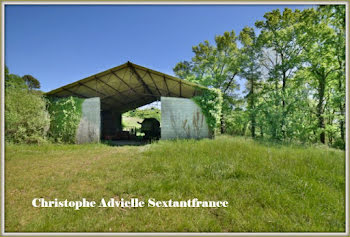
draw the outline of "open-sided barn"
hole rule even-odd
[[[122,113],[132,110],[155,101],[161,101],[161,139],[184,138],[195,138],[210,137],[210,132],[204,116],[199,106],[190,99],[199,93],[201,86],[151,69],[140,66],[130,62],[126,63],[48,92],[47,95],[55,97],[67,97],[72,96],[86,99],[82,106],[82,118],[78,128],[76,140],[80,143],[95,141],[102,139],[122,131]]]

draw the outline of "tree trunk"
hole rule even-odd
[[[251,119],[251,130],[252,138],[255,138],[256,134],[255,136],[255,127],[256,123],[255,118],[255,114]]]
[[[256,134],[255,136],[256,118],[254,109],[255,107],[255,98],[254,91],[255,87],[254,82],[254,78],[250,78],[249,80],[250,84],[250,91],[247,97],[248,101],[248,107],[250,111],[249,118],[250,116],[251,128],[251,134],[252,138],[255,138]]]
[[[285,121],[285,115],[286,117],[285,108],[285,96],[286,82],[287,78],[286,77],[286,73],[287,72],[283,71],[283,76],[282,80],[283,78],[282,85],[282,113],[281,126],[282,136],[284,140],[285,138],[285,127],[284,129]]]
[[[322,130],[320,134],[320,142],[324,144],[325,144],[325,133],[324,128],[325,130],[324,113],[324,105],[323,105],[325,93],[325,86],[326,86],[324,74],[318,78],[319,85],[318,86],[318,94],[319,100],[317,106],[317,110],[316,114],[318,119],[318,127]]]
[[[333,141],[335,137],[335,134],[332,132],[331,132],[327,134],[328,140],[328,144],[331,145],[333,144]],[[333,124],[335,112],[335,110],[334,110],[329,114],[328,125],[332,126]]]
[[[221,113],[220,124],[220,128],[221,134],[224,134],[225,132],[225,126],[224,119],[224,115],[225,114]]]
[[[339,123],[340,128],[341,138],[344,143],[345,143],[345,133],[344,118],[345,114],[344,113],[344,109],[342,105],[340,105],[340,109],[342,118],[340,120],[340,125]]]
[[[345,88],[343,88],[343,84],[342,82],[344,78],[345,80],[345,74],[342,73],[345,73],[345,55],[343,55],[344,60],[342,60],[340,54],[338,54],[338,59],[339,69],[341,73],[338,76],[338,92],[342,91],[344,89],[345,91]],[[339,121],[339,125],[341,136],[341,138],[345,145],[345,104],[340,99],[339,106],[341,117],[341,118]],[[338,48],[338,51],[343,52],[343,50]],[[345,29],[344,27],[343,30]],[[340,43],[339,45],[341,45]]]
[[[345,116],[345,103],[344,105],[340,99],[339,106],[341,117],[341,119],[339,121],[339,125],[341,136],[342,141],[345,143],[345,128],[344,124]],[[338,80],[338,90],[341,91],[342,91],[343,87],[342,84],[342,80],[341,76]]]

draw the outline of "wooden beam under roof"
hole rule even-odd
[[[88,86],[83,83],[79,83],[79,85],[83,86],[99,94],[103,96],[105,96],[107,95],[103,93]]]
[[[110,85],[106,82],[105,82],[99,78],[97,76],[96,79],[97,80],[102,83],[109,87],[120,94],[120,95],[125,96],[124,94],[115,88]],[[124,102],[117,100],[115,100],[122,104],[124,104]],[[105,98],[111,97],[115,95],[108,95],[110,96],[106,96]]]
[[[123,64],[118,66],[99,73],[93,75],[88,77],[69,84],[64,86],[66,88],[70,88],[76,86],[74,85],[79,85],[79,83],[85,83],[95,79],[97,77],[102,77],[107,75],[112,72],[114,72],[111,74],[115,74],[115,72],[119,71],[128,67],[128,63],[125,63]],[[132,64],[135,69],[138,69],[148,73],[157,75],[161,77],[166,77],[167,80],[171,80],[177,82],[182,79],[169,75],[138,65],[131,62],[128,62]],[[183,81],[181,83],[194,88],[198,87],[201,88],[206,88],[202,86],[185,80],[181,80]],[[46,93],[47,94],[53,94],[57,93],[62,90],[63,90],[63,87],[61,87]]]
[[[128,60],[128,64],[132,71],[136,76],[137,79],[143,86],[148,93],[153,95],[153,93],[143,79],[136,70],[130,62]]]
[[[123,80],[125,79],[123,79],[113,71],[110,72],[121,81],[131,90],[136,93],[137,93],[136,90],[127,83]]]
[[[147,70],[147,72],[151,79],[159,95],[161,95],[161,93],[157,85],[156,84],[154,79],[150,72]]]
[[[125,96],[124,94],[130,91],[131,90],[123,90],[125,91],[120,91],[120,93],[108,95],[108,96],[101,98],[102,99],[107,99],[107,98],[116,96],[120,94],[120,95]],[[146,95],[156,96],[158,95],[153,95],[145,93],[141,93],[136,91],[137,92],[133,92],[137,95],[143,96]],[[139,85],[136,87],[133,88],[136,89],[142,87],[142,85]],[[140,97],[139,98],[140,100]]]
[[[196,88],[204,88],[203,86],[169,75],[135,64],[131,62],[128,62],[124,64],[91,76],[46,93],[47,95],[66,94],[86,98],[92,97],[95,95],[101,97],[101,103],[106,110],[108,104],[121,110],[125,110],[125,108],[130,108],[127,102],[135,99],[138,104],[142,105],[142,101],[146,102],[161,96],[172,96],[176,97],[189,98],[198,94]],[[127,80],[128,78],[122,75],[122,71],[133,74],[131,79],[133,80],[137,79],[140,83],[135,82],[135,87],[134,83]],[[76,95],[81,92],[76,89],[81,83],[84,90],[81,91],[82,94]],[[93,79],[96,83],[100,83],[95,90],[94,88]],[[111,82],[106,80],[107,77],[112,79]],[[125,90],[125,91],[119,88],[120,84]],[[141,86],[144,87],[143,92],[141,93]],[[96,93],[92,94],[89,90],[92,90]],[[91,87],[86,91],[85,87]],[[64,93],[64,91],[68,91],[70,93]],[[90,94],[89,96],[85,96],[84,94]],[[150,90],[146,89],[145,84]],[[148,74],[150,78],[146,78]],[[140,79],[144,82],[143,84]],[[174,87],[171,85],[175,84]]]
[[[79,97],[88,98],[90,98],[86,96],[75,92],[70,90],[63,87],[62,88],[63,90],[68,91],[68,92],[73,94]]]
[[[98,93],[103,96],[101,99],[101,100],[106,98],[108,97],[110,97],[105,94],[90,87],[82,83],[79,83],[79,85],[84,86],[89,89],[97,93]],[[120,104],[124,104],[120,101],[115,99],[111,99],[114,101]],[[102,104],[102,101],[101,102]]]
[[[165,76],[163,76],[164,82],[166,86],[167,92],[167,96],[169,96],[170,95],[170,91],[167,83],[166,80]]]

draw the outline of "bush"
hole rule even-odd
[[[249,117],[248,119],[248,114],[246,111],[238,109],[234,110],[233,109],[230,113],[225,116],[225,119],[226,133],[232,135],[238,135],[242,136],[246,135],[246,134],[248,127]]]
[[[48,98],[48,110],[50,114],[51,119],[49,133],[50,138],[55,142],[75,143],[75,138],[77,129],[82,116],[82,104],[84,99],[73,97],[68,97],[66,98]]]
[[[196,96],[192,98],[195,103],[201,108],[202,112],[205,116],[206,117],[206,121],[210,130],[215,133],[220,124],[220,120],[222,111],[222,107],[223,99],[221,91],[218,89],[200,89],[200,95]]]
[[[46,136],[49,126],[50,121],[48,112],[46,110],[46,106],[45,101],[41,94],[36,92],[32,92],[24,88],[15,87],[15,86],[6,87],[5,94],[5,137],[7,141],[17,143],[41,143],[45,141]]]

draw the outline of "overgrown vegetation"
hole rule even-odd
[[[81,119],[82,113],[82,104],[85,99],[78,98],[73,96],[65,98],[48,98],[48,110],[51,116],[50,127],[49,134],[51,139],[56,142],[75,143],[75,139],[78,126]]]
[[[262,143],[242,137],[219,136],[215,139],[164,141],[146,146],[136,146],[113,147],[100,144],[80,145],[56,145],[52,144],[41,146],[19,145],[7,145],[5,157],[6,163],[5,176],[6,180],[5,231],[10,232],[48,232],[52,231],[69,232],[200,232],[345,232],[345,152],[324,146],[320,147],[287,146]],[[84,197],[91,201],[98,201],[102,198],[128,199],[133,197],[142,200],[153,198],[160,200],[184,200],[196,198],[203,200],[228,200],[229,206],[225,208],[83,208],[78,211],[71,208],[34,208],[30,205],[34,197],[42,197],[48,200],[60,199],[79,200]]]
[[[220,90],[216,89],[201,89],[200,91],[200,95],[196,96],[192,98],[201,109],[202,113],[205,115],[206,121],[210,130],[215,133],[220,124],[222,105],[222,95]]]
[[[10,74],[9,69],[5,66],[5,137],[7,142],[20,143],[43,143],[49,140],[56,142],[75,143],[75,135],[81,118],[82,110],[81,106],[84,99],[74,97],[62,98],[44,98],[44,93],[40,90],[40,82],[34,77],[30,75],[25,75],[21,77],[15,74]]]
[[[6,141],[16,143],[41,143],[45,142],[50,120],[49,115],[46,110],[46,104],[41,91],[31,90],[26,84],[25,80],[21,77],[14,74],[10,74],[8,69],[6,66],[5,71],[5,133]],[[37,79],[31,77],[32,81]]]
[[[207,40],[192,48],[194,56],[190,61],[179,62],[173,70],[177,76],[206,86],[220,89],[223,95],[223,106],[221,122],[221,133],[227,133],[247,135],[279,141],[296,141],[304,143],[320,143],[343,149],[345,148],[345,5],[324,5],[306,9],[302,11],[298,10],[293,11],[287,8],[282,12],[278,9],[265,13],[264,20],[254,23],[259,33],[253,27],[244,27],[238,36],[234,31],[226,32],[222,35],[216,35],[214,45]],[[239,86],[238,80],[246,80],[244,97],[237,93]]]

